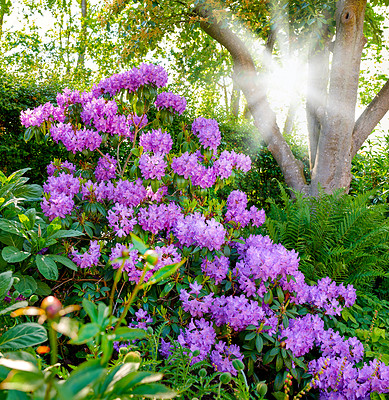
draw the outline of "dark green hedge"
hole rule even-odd
[[[30,182],[41,184],[46,177],[46,167],[48,163],[56,157],[61,158],[66,157],[67,151],[49,143],[37,144],[32,140],[26,144],[23,138],[25,129],[20,122],[20,112],[29,108],[33,108],[48,101],[55,102],[57,92],[62,89],[60,84],[54,81],[50,82],[37,83],[33,77],[28,77],[0,72],[0,169],[8,176],[11,172],[28,167],[32,169],[25,175],[30,177]]]

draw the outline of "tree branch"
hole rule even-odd
[[[371,133],[375,127],[385,115],[389,109],[389,78],[385,84],[374,98],[366,108],[356,122],[353,130],[352,157],[354,157],[357,152],[364,142],[368,137]]]

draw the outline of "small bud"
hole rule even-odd
[[[153,333],[154,332],[152,327],[150,325],[148,328],[147,326],[147,331],[151,336]]]
[[[139,352],[135,351],[136,352],[132,351],[126,355],[124,359],[124,363],[140,363],[141,361],[141,357]]]
[[[223,384],[228,384],[230,382],[231,378],[231,374],[227,372],[226,372],[220,375],[220,382]]]
[[[124,355],[126,355],[128,352],[129,351],[127,347],[120,347],[119,352],[119,354]]]
[[[266,383],[264,382],[260,382],[259,384],[258,382],[256,389],[259,396],[264,397],[266,394],[268,389]]]
[[[158,253],[154,250],[147,250],[144,255],[144,257],[146,261],[154,266],[157,264],[159,258]]]
[[[287,347],[286,346],[286,342],[284,341],[283,341],[280,343],[280,347],[283,348]]]
[[[36,350],[38,354],[46,354],[50,352],[50,347],[46,346],[39,346]]]
[[[200,352],[199,350],[194,350],[196,351],[192,351],[194,352],[192,353],[194,357],[195,357],[199,356]]]
[[[34,295],[31,296],[29,300],[29,303],[32,304],[33,304],[39,300],[38,296],[34,294]]]
[[[233,367],[238,371],[243,370],[244,368],[244,364],[241,360],[237,359],[234,359],[232,362]]]
[[[203,378],[207,375],[207,371],[203,368],[201,368],[199,372],[199,376]]]
[[[62,308],[62,304],[61,303],[58,299],[53,296],[48,296],[42,301],[41,306],[42,309],[45,310],[46,314],[49,319],[54,319]]]

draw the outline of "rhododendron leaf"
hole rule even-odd
[[[15,247],[11,246],[6,246],[2,251],[2,256],[6,262],[10,263],[14,263],[23,261],[31,255],[31,253],[24,251],[19,250]]]
[[[131,237],[133,245],[142,255],[148,250],[148,248],[143,242],[140,238],[131,232]]]
[[[283,366],[284,362],[283,361],[282,355],[280,354],[278,354],[276,360],[276,370],[277,372],[281,370]]]
[[[286,393],[279,391],[275,392],[272,393],[272,394],[276,399],[277,400],[287,400],[289,397]]]
[[[250,333],[245,336],[245,340],[247,340],[248,341],[253,339],[257,334],[256,332],[252,332]]]
[[[36,264],[40,273],[47,279],[50,280],[57,280],[58,278],[58,268],[54,260],[49,257],[50,256],[46,256],[39,254],[38,253],[35,257]]]
[[[55,255],[49,255],[48,257],[52,258],[55,261],[60,263],[64,265],[70,269],[74,271],[77,271],[78,269],[77,265],[72,261],[68,258],[63,256]]]
[[[257,353],[261,353],[263,349],[263,340],[260,334],[257,334],[255,343],[257,351],[259,352]]]
[[[153,274],[150,278],[144,285],[144,287],[146,287],[154,284],[162,280],[167,278],[176,272],[180,266],[184,264],[186,262],[186,258],[184,258],[178,263],[164,266]]]

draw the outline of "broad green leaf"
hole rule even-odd
[[[114,384],[113,390],[115,394],[127,394],[132,393],[132,388],[136,385],[154,382],[161,380],[164,374],[159,373],[155,373],[147,371],[140,371],[138,372],[133,372],[125,376],[119,380]]]
[[[93,384],[108,372],[100,364],[100,360],[91,360],[83,364],[74,371],[62,386],[66,391],[66,392],[70,394],[72,399],[82,390],[89,385]]]
[[[148,250],[148,248],[139,237],[132,233],[131,232],[131,237],[133,245],[142,255]]]
[[[179,263],[168,265],[165,266],[155,272],[144,285],[146,287],[154,284],[162,280],[167,278],[176,272],[180,266],[184,264],[186,261],[186,257],[179,262]]]
[[[273,392],[272,395],[278,400],[286,400],[288,398],[286,394],[283,392],[279,391],[277,392]]]
[[[8,375],[8,376],[0,385],[0,389],[11,390],[16,390],[24,392],[29,392],[34,391],[44,384],[44,377],[43,373],[39,372],[15,371],[13,373]]]
[[[57,231],[49,237],[52,239],[56,239],[72,237],[77,237],[83,235],[83,233],[76,230],[61,230]]]
[[[13,282],[12,271],[7,271],[0,274],[0,300],[2,300],[7,294],[12,285]]]
[[[0,338],[0,350],[5,350],[10,349],[15,350],[36,345],[44,342],[47,340],[47,336],[46,329],[39,324],[35,323],[24,323],[15,326],[4,333],[2,335]]]
[[[14,275],[19,278],[19,282],[13,285],[15,289],[22,293],[30,289],[34,294],[37,288],[37,284],[34,278],[28,275],[21,275],[17,273],[17,274]]]
[[[131,391],[131,395],[139,395],[147,398],[158,399],[170,399],[176,397],[177,393],[169,388],[161,384],[157,383],[148,384],[142,385],[136,387]]]
[[[78,336],[77,338],[72,340],[72,343],[77,344],[81,344],[86,343],[90,341],[96,336],[99,334],[100,330],[100,326],[95,323],[90,323],[83,325],[79,331]]]
[[[142,339],[146,337],[146,331],[142,329],[138,329],[125,327],[121,327],[117,329],[116,330],[114,334],[114,340],[119,341],[124,341],[131,340]]]
[[[21,250],[25,239],[24,238],[9,232],[0,231],[0,242],[8,246],[12,246],[17,248]]]
[[[18,198],[22,198],[28,201],[31,201],[38,200],[42,197],[43,191],[42,187],[36,184],[27,184],[29,185],[24,185],[14,191],[14,196]]]
[[[16,221],[13,221],[2,218],[0,218],[0,229],[4,231],[12,233],[18,236],[25,237],[26,237],[25,233],[23,231],[20,223]]]
[[[48,256],[37,254],[35,259],[39,271],[46,279],[51,280],[57,280],[58,278],[58,269],[56,263]]]
[[[23,261],[31,255],[31,253],[17,249],[16,247],[10,246],[6,246],[2,251],[2,256],[4,260],[10,263],[14,263]]]
[[[52,291],[50,287],[44,282],[40,281],[36,281],[37,287],[37,288],[35,291],[36,294],[41,296],[45,296],[45,297],[51,294]]]
[[[64,265],[70,269],[74,271],[77,271],[78,269],[77,265],[67,257],[62,256],[58,255],[48,255],[48,257],[52,258],[54,261],[60,263]]]
[[[82,305],[86,313],[87,313],[91,320],[91,322],[95,322],[95,324],[98,320],[98,317],[97,306],[92,302],[84,298],[82,302]]]

